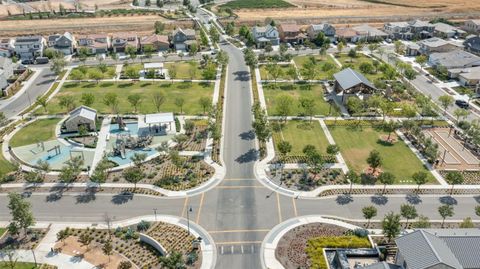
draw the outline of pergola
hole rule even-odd
[[[162,129],[165,129],[165,131],[171,131],[172,129],[172,123],[174,123],[174,117],[173,113],[169,112],[167,113],[163,113],[149,114],[145,115],[145,124],[147,124],[150,132],[158,133],[162,131]]]

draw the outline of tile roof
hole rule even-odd
[[[142,45],[147,44],[153,44],[154,42],[169,43],[168,38],[168,36],[164,35],[160,35],[152,34],[154,35],[144,36],[141,39],[141,41]]]
[[[296,24],[281,24],[280,26],[283,31],[286,32],[298,32],[300,31],[300,27]]]

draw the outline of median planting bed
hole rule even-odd
[[[309,85],[305,84],[281,83],[269,83],[267,84],[263,84],[263,88],[269,116],[277,116],[281,114],[279,110],[281,107],[279,104],[282,98],[287,98],[290,104],[288,108],[290,116],[297,116],[306,115],[305,110],[300,105],[300,98],[306,98],[314,100],[313,115],[337,115],[338,113],[334,104],[330,105],[324,98],[324,89],[323,85],[317,84],[313,84]]]
[[[175,99],[180,98],[184,99],[183,112],[190,115],[199,114],[203,114],[203,109],[200,103],[202,97],[212,98],[213,92],[213,83],[192,83],[186,82],[176,83],[164,82],[122,82],[116,83],[112,82],[90,83],[86,82],[80,83],[65,83],[60,92],[47,104],[47,113],[42,109],[36,113],[45,114],[67,113],[68,108],[60,106],[61,97],[69,96],[74,99],[74,104],[70,107],[76,107],[76,105],[81,105],[81,98],[83,93],[90,93],[94,95],[94,101],[91,107],[95,109],[100,113],[114,113],[111,107],[105,104],[104,99],[107,94],[116,94],[118,102],[118,113],[124,114],[131,113],[135,110],[128,101],[128,96],[134,94],[139,94],[142,99],[137,112],[144,114],[157,112],[153,99],[154,93],[161,93],[166,98],[160,108],[161,111],[180,111],[179,107],[175,105]]]

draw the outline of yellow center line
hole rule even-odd
[[[205,192],[203,192],[201,196],[200,202],[197,215],[196,220],[197,225],[199,222],[201,212],[204,199],[204,196]]]
[[[269,229],[256,229],[252,230],[225,230],[213,231],[209,231],[207,232],[211,234],[222,233],[238,233],[255,232],[268,232],[271,230]]]
[[[181,214],[182,217],[184,217],[186,210],[189,197],[187,196],[185,200],[183,208]]]
[[[260,244],[263,242],[261,241],[234,241],[230,242],[215,242],[216,245],[226,245],[243,244]]]
[[[279,219],[279,223],[283,222],[282,221],[282,217],[281,210],[280,200],[278,192],[276,192],[277,202],[278,211]]]
[[[296,202],[294,197],[292,197],[292,200],[294,212],[295,217],[299,216],[298,215],[297,211]]]

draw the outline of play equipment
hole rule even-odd
[[[121,156],[122,160],[126,158],[126,149],[130,149],[133,150],[138,149],[142,149],[146,148],[151,144],[153,140],[153,136],[149,135],[146,136],[134,137],[129,134],[119,134],[118,136],[117,134],[116,144],[113,148],[113,155],[116,156]]]
[[[48,150],[47,151],[48,155],[47,159],[50,159],[61,154],[61,150],[59,145],[57,145],[52,148]],[[53,155],[51,154],[53,151]]]
[[[80,154],[76,156],[81,156],[82,160],[85,160],[84,152],[80,150],[70,150],[70,160],[72,160],[74,156],[73,155],[72,153],[77,153]]]
[[[117,123],[119,127],[119,130],[126,131],[128,131],[128,127],[127,129],[126,124],[122,117],[118,116],[117,117]]]

